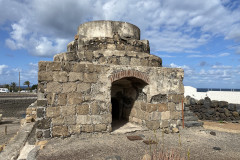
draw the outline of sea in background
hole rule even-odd
[[[197,88],[197,92],[201,92],[214,91],[229,91],[240,92],[240,89],[233,89],[219,88]]]

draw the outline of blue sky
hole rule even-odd
[[[28,80],[33,84],[37,83],[37,66],[39,61],[52,61],[54,55],[61,52],[65,52],[67,43],[73,40],[74,36],[77,32],[77,27],[82,23],[94,20],[110,20],[125,21],[137,25],[141,30],[141,39],[148,39],[150,43],[151,53],[163,58],[163,67],[179,67],[185,70],[184,85],[202,88],[240,88],[240,0],[196,0],[192,1],[186,0],[120,0],[30,0],[0,0],[0,84],[15,82],[18,83],[18,73],[21,72],[21,86],[24,81]]]

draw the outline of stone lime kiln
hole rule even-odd
[[[77,34],[72,42],[68,44],[66,52],[55,55],[53,62],[41,61],[39,65],[38,81],[37,126],[36,135],[38,139],[54,137],[59,136],[64,137],[85,132],[111,132],[114,124],[111,122],[116,121],[124,120],[144,126],[151,130],[168,127],[172,124],[180,125],[181,119],[181,100],[183,99],[184,89],[182,81],[184,74],[182,69],[170,68],[163,68],[161,58],[150,54],[150,49],[148,40],[140,40],[140,29],[134,25],[125,22],[111,21],[95,21],[85,23],[79,26]]]

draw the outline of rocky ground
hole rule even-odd
[[[190,159],[199,160],[203,159],[206,160],[210,159],[213,160],[235,160],[240,159],[240,150],[239,146],[240,142],[240,123],[224,123],[205,121],[204,123],[204,127],[197,127],[180,129],[180,133],[174,133],[164,134],[160,131],[138,131],[126,134],[111,134],[107,133],[103,134],[82,134],[78,136],[73,136],[65,139],[57,138],[49,140],[46,146],[38,152],[36,159],[41,160],[49,159],[54,160],[66,160],[64,159],[79,160],[87,159],[94,160],[108,160],[112,159],[119,160],[137,160],[142,159],[143,155],[147,153],[149,154],[156,149],[159,150],[163,148],[168,151],[171,149],[180,150],[182,157],[187,157],[187,154],[190,153]],[[1,133],[0,140],[1,144],[6,143],[10,138],[16,134],[20,126],[18,119],[10,120],[4,119],[3,123],[0,124],[0,129]],[[128,135],[140,136],[143,140],[130,141],[127,137]],[[145,140],[153,140],[159,143],[157,144],[148,145],[143,142]],[[5,125],[8,125],[8,135],[4,134]]]
[[[240,140],[240,134],[209,130],[205,129],[202,127],[198,127],[194,128],[181,129],[179,134],[177,133],[171,133],[163,135],[161,131],[139,131],[132,133],[115,135],[107,134],[95,134],[75,136],[65,139],[55,138],[49,141],[44,149],[40,150],[37,159],[42,160],[48,159],[55,160],[63,160],[67,159],[78,160],[80,159],[101,160],[113,159],[136,160],[142,159],[143,155],[156,149],[158,150],[163,147],[167,150],[173,149],[180,150],[182,156],[187,157],[187,154],[190,153],[190,159],[199,160],[203,159],[206,160],[235,160],[240,159],[240,150],[239,146]],[[136,135],[144,138],[141,140],[131,141],[126,137],[129,135]],[[146,145],[143,140],[149,140],[152,139],[158,142],[158,144]]]

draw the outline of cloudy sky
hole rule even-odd
[[[200,88],[240,88],[240,0],[234,0],[145,0],[41,0],[0,0],[0,84],[15,82],[18,83],[18,73],[21,72],[21,83],[28,80],[33,84],[37,84],[37,75],[38,61],[42,60],[47,61],[52,61],[53,55],[66,51],[66,46],[68,42],[72,41],[77,31],[78,25],[85,22],[95,20],[112,20],[129,22],[138,26],[141,30],[141,39],[147,39],[150,41],[151,53],[162,58],[164,67],[181,67],[185,70],[184,84]]]

